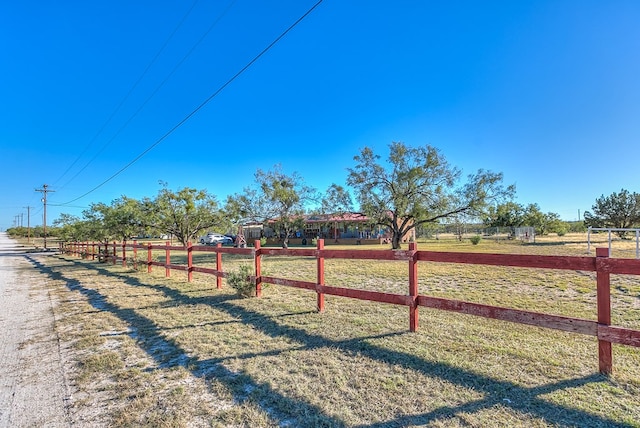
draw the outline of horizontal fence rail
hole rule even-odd
[[[121,262],[123,267],[132,262],[134,269],[139,264],[146,265],[148,273],[155,266],[163,267],[168,278],[173,270],[186,271],[189,282],[194,272],[215,276],[217,288],[222,288],[222,279],[229,274],[222,269],[222,254],[244,255],[253,259],[255,274],[250,277],[255,283],[255,295],[260,298],[263,283],[292,287],[313,291],[317,294],[317,310],[323,312],[325,307],[324,295],[331,295],[377,302],[409,306],[409,329],[413,332],[418,329],[418,315],[419,307],[436,309],[597,337],[598,341],[599,369],[602,374],[612,373],[612,343],[640,347],[640,331],[611,325],[611,305],[610,274],[640,275],[640,260],[609,258],[608,248],[597,248],[595,257],[521,255],[418,251],[416,243],[411,243],[408,250],[333,250],[324,248],[324,240],[319,239],[316,248],[293,249],[261,248],[260,241],[256,241],[253,248],[240,248],[216,246],[172,246],[168,241],[165,245],[122,242],[104,243],[87,242],[61,243],[61,251],[71,255],[114,264]],[[596,305],[597,321],[495,306],[418,294],[418,262],[447,263],[595,272],[597,296]],[[402,261],[408,263],[408,294],[398,294],[325,285],[325,259],[346,259]],[[290,257],[314,257],[317,263],[317,280],[313,282],[262,275],[261,264],[263,256]],[[193,252],[213,252],[216,256],[216,268],[194,266]],[[171,263],[171,251],[187,251],[187,265]],[[152,255],[153,250],[165,252],[165,262],[154,261]],[[146,260],[141,255],[146,253]]]

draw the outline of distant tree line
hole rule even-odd
[[[162,181],[157,196],[138,200],[123,196],[109,203],[92,203],[81,217],[65,214],[56,219],[50,232],[66,241],[85,240],[106,242],[141,236],[173,235],[184,246],[206,231],[235,231],[239,224],[262,223],[278,231],[286,248],[289,238],[302,228],[305,214],[339,214],[357,211],[367,216],[372,224],[390,230],[392,248],[397,249],[405,236],[414,230],[427,231],[444,222],[460,224],[472,222],[481,223],[488,227],[508,227],[531,226],[540,234],[556,233],[561,235],[569,231],[584,230],[585,225],[622,224],[638,224],[638,195],[626,191],[597,199],[592,212],[585,213],[585,223],[568,223],[561,220],[557,213],[543,213],[537,204],[522,205],[514,202],[515,186],[502,184],[503,174],[484,170],[463,177],[460,170],[450,165],[439,150],[429,145],[413,147],[397,142],[389,144],[389,154],[384,160],[369,147],[365,147],[354,158],[354,166],[348,169],[346,180],[349,188],[333,184],[323,193],[307,185],[298,173],[286,174],[278,164],[269,170],[258,169],[254,176],[254,183],[239,193],[230,195],[223,204],[206,191],[187,187],[173,191]],[[631,204],[635,207],[634,221],[612,223],[614,209],[631,211]],[[352,195],[359,206],[355,211]]]
[[[569,223],[561,220],[559,214],[551,212],[544,213],[537,204],[523,205],[510,201],[493,207],[489,207],[487,214],[483,219],[483,224],[488,227],[505,227],[514,228],[526,226],[534,228],[537,235],[545,235],[551,233],[555,233],[561,236],[572,230]]]

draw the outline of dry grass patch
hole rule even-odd
[[[59,327],[63,341],[73,344],[77,362],[76,387],[81,391],[75,410],[78,419],[95,407],[103,410],[101,418],[90,420],[100,426],[315,426],[342,427],[445,426],[640,426],[640,353],[637,348],[614,347],[614,376],[607,378],[597,374],[597,347],[595,338],[420,308],[420,332],[408,333],[408,308],[327,296],[325,314],[315,313],[315,293],[272,285],[261,299],[239,299],[231,288],[215,289],[215,278],[196,274],[194,283],[186,283],[184,271],[164,279],[164,269],[155,268],[151,275],[113,266],[66,258],[48,258],[43,272],[52,278],[62,302]],[[487,268],[420,263],[421,293],[561,314],[595,317],[595,278],[579,273]],[[407,294],[407,264],[393,262],[375,263],[331,260],[327,262],[327,284],[356,287]],[[315,259],[266,257],[264,264],[270,275],[315,281]],[[617,280],[614,301],[622,320],[636,326],[638,280],[631,277]],[[501,245],[484,240],[477,246],[455,244],[453,250],[465,251]],[[224,267],[235,267],[247,259],[227,256]],[[553,245],[529,248],[548,254]],[[82,367],[92,367],[90,376],[82,375]],[[517,244],[513,251],[527,251],[527,246]]]

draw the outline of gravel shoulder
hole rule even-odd
[[[56,303],[55,298],[48,292],[46,280],[30,261],[48,255],[33,253],[28,253],[4,233],[0,233],[0,317],[0,397],[0,427],[67,427],[72,425],[69,410],[70,392],[63,368],[63,360],[59,339],[55,331],[55,321],[54,310]]]

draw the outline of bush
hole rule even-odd
[[[473,245],[478,245],[482,238],[478,235],[477,235],[470,237],[470,240]]]
[[[229,272],[226,277],[227,283],[236,290],[239,295],[243,297],[255,297],[255,282],[250,278],[253,274],[253,267],[250,265],[244,264],[246,265],[240,265],[239,270],[234,272]]]
[[[146,251],[139,251],[134,259],[133,255],[127,257],[127,265],[131,268],[137,271],[146,271],[148,266],[147,254]],[[152,255],[152,262],[158,262],[159,260],[158,255]]]

